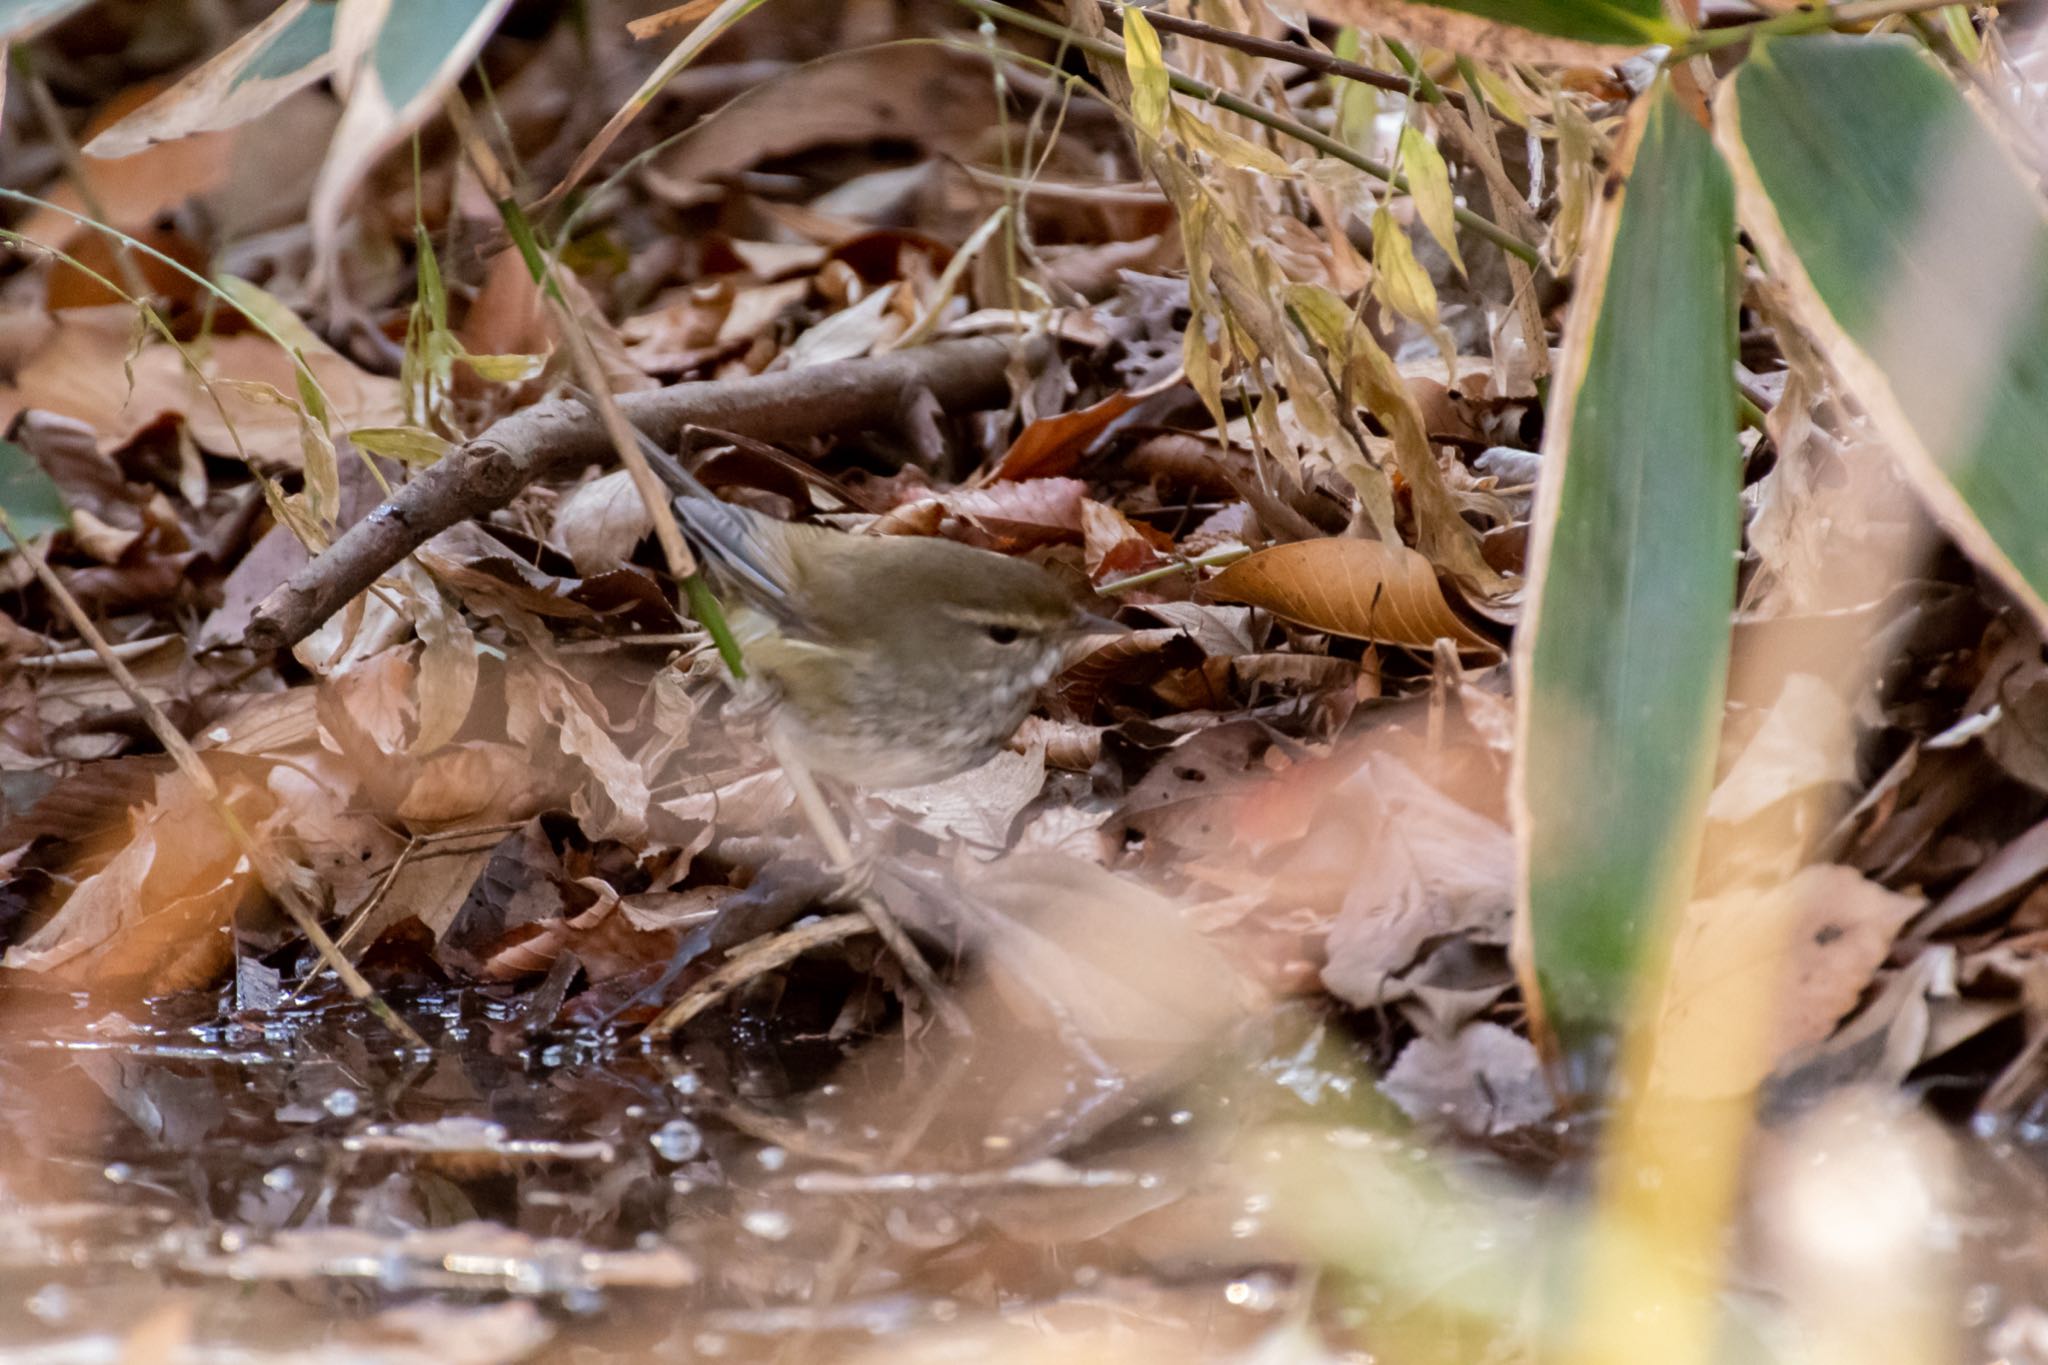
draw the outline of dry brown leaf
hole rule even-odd
[[[186,989],[212,978],[232,957],[232,942],[226,930],[237,907],[255,889],[255,878],[211,805],[181,773],[159,777],[153,798],[125,814],[109,836],[120,843],[108,864],[83,879],[51,920],[5,955],[6,967],[55,973],[67,979],[96,982],[142,980],[152,991]],[[273,806],[266,792],[245,785],[229,803],[259,839],[276,835],[263,826]]]
[[[1085,565],[1091,581],[1100,583],[1145,570],[1165,562],[1164,552],[1172,549],[1171,538],[1131,520],[1115,508],[1091,498],[1081,503]]]
[[[977,57],[928,44],[892,44],[829,56],[759,86],[699,123],[685,139],[652,162],[649,171],[670,184],[707,182],[813,146],[896,138],[968,160],[996,117],[988,64]]]
[[[1454,614],[1426,557],[1403,546],[1345,537],[1273,546],[1227,567],[1207,586],[1214,596],[1263,608],[1300,625],[1348,637],[1427,650],[1440,638],[1455,641],[1461,651],[1498,655],[1501,650]]]
[[[234,152],[233,132],[208,132],[156,145],[127,156],[110,159],[81,157],[88,193],[67,181],[46,196],[52,205],[82,213],[91,205],[93,217],[126,232],[149,225],[164,212],[227,184]],[[32,241],[58,246],[87,229],[57,208],[39,208],[19,230]],[[154,86],[136,86],[118,96],[98,113],[86,129],[88,139],[152,98],[157,92]]]
[[[497,824],[522,819],[536,812],[546,801],[536,763],[530,751],[514,745],[493,742],[471,741],[443,746],[409,769],[412,778],[390,813],[410,827],[428,832],[465,824]]]
[[[301,428],[296,406],[281,399],[297,391],[292,361],[276,343],[255,334],[223,336],[190,350],[215,383],[212,394],[190,373],[177,349],[153,339],[135,353],[136,326],[132,307],[66,310],[47,346],[17,372],[12,386],[0,386],[0,417],[31,407],[74,418],[93,427],[101,451],[117,451],[164,416],[183,418],[200,448],[213,455],[234,456],[243,451],[268,468],[297,469],[302,463]],[[333,351],[308,350],[307,363],[328,394],[333,421],[344,427],[393,425],[403,416],[395,380],[371,374]]]
[[[1115,420],[1135,406],[1139,399],[1129,391],[1119,391],[1086,408],[1038,419],[1026,426],[997,465],[993,477],[1004,481],[1071,474],[1089,448]]]
[[[1340,909],[1331,927],[1323,983],[1335,995],[1359,1008],[1381,1008],[1396,990],[1398,974],[1413,963],[1429,941],[1458,933],[1492,945],[1505,942],[1513,906],[1513,845],[1506,827],[1450,798],[1394,755],[1375,752],[1321,799],[1308,835],[1284,864],[1280,884],[1305,890],[1317,881],[1316,869],[1333,869],[1346,884]]]
[[[1669,984],[1657,1031],[1656,1084],[1682,1096],[1738,1095],[1757,1085],[1788,1053],[1823,1040],[1865,993],[1901,927],[1925,904],[1921,898],[1892,892],[1839,864],[1808,866],[1780,887],[1726,893],[1688,905],[1672,955]],[[1726,1020],[1751,1018],[1760,1005],[1775,1016],[1758,1049],[1732,1044]]]
[[[1089,492],[1084,482],[1066,477],[999,482],[979,489],[962,488],[896,508],[878,520],[871,529],[876,534],[946,534],[956,539],[998,548],[1013,549],[1079,539],[1083,531],[1083,506]]]
[[[1424,1123],[1446,1123],[1474,1137],[1496,1136],[1543,1121],[1555,1109],[1554,1095],[1533,1045],[1527,1039],[1491,1022],[1468,1024],[1448,1041],[1423,1035],[1405,1047],[1378,1087],[1411,1118]]]
[[[644,832],[650,797],[643,770],[619,749],[603,717],[603,708],[586,684],[535,658],[520,655],[508,664],[505,687],[510,714],[507,727],[514,739],[528,744],[539,753],[557,753],[580,764],[589,778],[571,796],[571,810],[592,838],[636,839]]]

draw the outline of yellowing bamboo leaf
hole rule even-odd
[[[1497,112],[1517,126],[1526,129],[1530,122],[1529,110],[1516,87],[1486,63],[1474,60],[1470,66],[1485,99]]]
[[[1373,129],[1380,107],[1379,92],[1372,86],[1340,76],[1328,77],[1334,99],[1333,136],[1348,146],[1368,151],[1372,148]],[[1362,63],[1367,61],[1360,32],[1355,26],[1340,30],[1332,50],[1335,56],[1344,60]]]
[[[1317,286],[1297,285],[1287,291],[1287,304],[1309,334],[1327,353],[1331,367],[1342,373],[1348,393],[1367,404],[1392,435],[1396,462],[1409,484],[1417,515],[1416,541],[1427,558],[1487,592],[1498,587],[1500,579],[1479,553],[1476,533],[1461,516],[1438,465],[1420,408],[1403,375],[1366,326],[1337,295]]]
[[[1185,108],[1175,107],[1170,112],[1175,132],[1188,144],[1232,166],[1275,177],[1292,178],[1296,171],[1287,161],[1267,148],[1207,122]]]
[[[1131,5],[1122,10],[1125,65],[1132,84],[1132,115],[1139,128],[1150,137],[1157,138],[1163,132],[1171,105],[1170,77],[1164,62],[1162,47],[1156,32],[1139,7]]]
[[[1435,326],[1438,320],[1438,300],[1433,284],[1414,254],[1411,241],[1386,208],[1375,211],[1371,226],[1373,237],[1374,293],[1387,307],[1425,326]]]
[[[1972,21],[1969,6],[1961,4],[1943,6],[1939,12],[1945,31],[1966,63],[1974,65],[1982,59],[1981,41]]]
[[[359,448],[415,467],[424,467],[438,462],[452,448],[452,443],[425,428],[408,426],[357,427],[347,433],[349,441]]]
[[[1461,275],[1467,273],[1457,243],[1454,198],[1447,166],[1438,148],[1413,123],[1403,126],[1399,152],[1401,168],[1406,176],[1418,215],[1431,235],[1445,250]]]
[[[1437,639],[1450,639],[1464,652],[1497,656],[1500,649],[1457,616],[1443,595],[1429,560],[1405,546],[1345,537],[1292,543],[1264,549],[1226,568],[1208,587],[1222,599],[1256,606],[1311,629],[1390,645],[1429,650]]]
[[[1219,431],[1227,430],[1228,424],[1222,401],[1222,368],[1219,360],[1206,337],[1202,315],[1198,312],[1191,319],[1183,338],[1183,365],[1189,383],[1204,403]]]
[[[1567,272],[1580,253],[1596,197],[1599,172],[1594,162],[1594,129],[1575,101],[1560,89],[1553,106],[1558,136],[1558,182],[1559,206],[1551,234],[1551,256],[1560,273]]]
[[[457,357],[481,378],[489,382],[518,383],[537,377],[545,367],[546,356],[515,353],[507,354],[477,354],[463,349]]]

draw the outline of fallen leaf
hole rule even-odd
[[[1901,927],[1925,905],[1921,897],[1892,892],[1845,866],[1824,864],[1807,867],[1778,887],[1730,892],[1694,902],[1686,909],[1672,953],[1669,980],[1657,1030],[1656,1083],[1681,1096],[1729,1096],[1754,1088],[1787,1054],[1822,1041],[1861,999]],[[1756,1047],[1747,1046],[1728,1021],[1753,1019],[1760,1008],[1768,1016]]]
[[[620,566],[652,528],[652,519],[629,470],[618,470],[586,482],[564,498],[555,511],[554,533],[580,572],[587,574]]]
[[[1377,1087],[1415,1121],[1444,1123],[1472,1137],[1494,1137],[1543,1121],[1556,1106],[1535,1048],[1527,1039],[1491,1022],[1469,1024],[1447,1041],[1423,1035],[1406,1046]]]
[[[1706,811],[1709,820],[1740,824],[1786,798],[1822,785],[1855,783],[1854,726],[1850,713],[1833,688],[1813,674],[1789,675],[1759,730],[1712,792]]]
[[[1070,474],[1090,448],[1115,421],[1139,402],[1139,397],[1127,391],[1119,391],[1083,409],[1039,418],[1025,427],[996,466],[993,479],[1014,480]]]
[[[1465,652],[1499,655],[1501,649],[1465,623],[1450,608],[1428,560],[1408,547],[1348,537],[1280,544],[1258,552],[1225,568],[1207,587],[1212,596],[1260,607],[1308,628],[1380,643],[1427,650],[1439,639],[1451,639]]]
[[[1017,817],[1040,793],[1046,782],[1046,753],[1040,745],[1025,752],[1003,751],[983,765],[939,782],[916,787],[881,790],[871,795],[907,822],[937,839],[958,839],[985,850],[1005,849]]]

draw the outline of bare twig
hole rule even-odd
[[[565,400],[533,405],[498,422],[404,487],[271,594],[254,612],[245,641],[264,652],[295,644],[425,541],[452,525],[502,507],[530,482],[553,468],[605,461],[613,448],[602,425],[580,402]],[[664,445],[675,445],[685,426],[717,426],[767,440],[787,440],[828,432],[868,429],[893,424],[907,395],[923,387],[947,409],[976,409],[1006,402],[1013,344],[1004,338],[973,338],[865,358],[732,380],[691,383],[618,396],[618,406],[627,419]],[[1027,359],[1038,360],[1045,354],[1034,345]]]
[[[1420,89],[1411,77],[1382,71],[1300,44],[1250,35],[1147,7],[1144,18],[1156,29],[1324,74],[1336,76],[1427,102],[1447,102],[1461,110],[1467,107],[1463,94],[1436,89],[1434,94]],[[1117,18],[1123,8],[1113,0],[1096,0],[1106,17]]]
[[[816,947],[875,931],[873,922],[863,913],[853,912],[811,921],[754,944],[725,962],[689,990],[650,1025],[641,1036],[646,1043],[662,1040],[743,984],[792,961]]]

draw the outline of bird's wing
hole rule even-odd
[[[759,525],[761,515],[723,502],[674,457],[628,419],[642,454],[654,472],[676,496],[673,505],[692,544],[728,579],[772,614],[784,615],[795,575],[784,543]],[[602,420],[602,411],[588,391],[572,384],[568,391]]]

